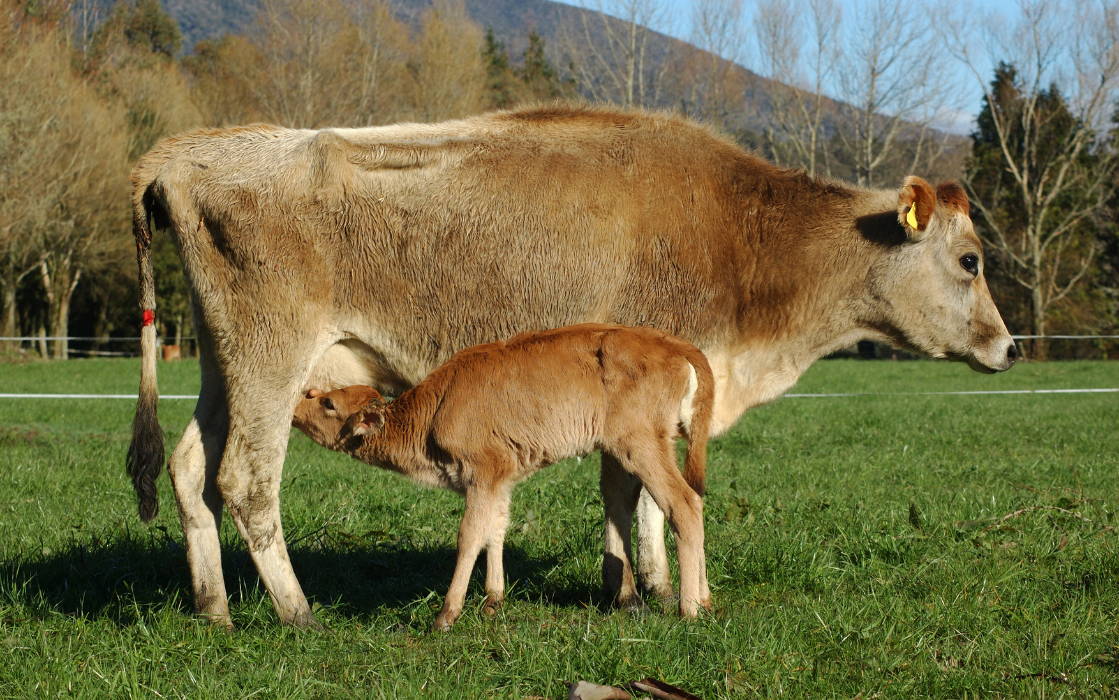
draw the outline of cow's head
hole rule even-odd
[[[311,389],[297,405],[293,419],[293,425],[319,444],[332,449],[337,449],[340,442],[340,436],[343,427],[349,418],[366,406],[383,405],[384,399],[374,388],[364,385],[353,385],[328,392]]]
[[[969,202],[963,189],[956,183],[943,183],[935,190],[921,178],[909,176],[898,193],[897,221],[901,228],[900,239],[887,246],[886,254],[872,267],[868,281],[876,310],[870,324],[898,345],[933,356],[966,361],[975,371],[994,372],[1009,369],[1017,357],[1017,349],[991,297],[985,280],[982,248],[969,217]]]

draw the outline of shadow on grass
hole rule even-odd
[[[161,527],[149,535],[128,531],[111,538],[94,536],[83,542],[74,542],[58,551],[44,550],[0,563],[0,619],[39,618],[60,614],[91,619],[108,619],[122,626],[132,625],[154,610],[169,608],[188,616],[194,610],[185,549]],[[291,555],[295,571],[310,600],[331,606],[332,613],[345,617],[365,617],[384,608],[403,609],[426,598],[434,591],[440,601],[451,579],[456,554],[451,548],[411,549],[393,546],[364,550],[353,548],[292,549]],[[506,581],[515,581],[519,594],[563,606],[608,606],[595,582],[556,587],[544,580],[557,561],[527,557],[519,548],[505,548]],[[247,550],[224,545],[222,561],[227,588],[234,606],[244,598],[267,598]],[[476,566],[470,595],[481,594],[485,558],[481,555]]]

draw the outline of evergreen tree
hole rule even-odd
[[[574,91],[573,81],[569,80],[562,80],[555,68],[548,59],[545,52],[545,40],[533,30],[528,37],[529,42],[523,56],[523,64],[518,72],[518,76],[532,99],[551,99],[570,96]]]
[[[972,134],[972,153],[967,164],[967,178],[972,197],[977,227],[989,244],[986,271],[994,293],[1011,326],[1040,336],[1049,332],[1049,321],[1058,308],[1068,313],[1073,305],[1092,303],[1081,283],[1099,270],[1093,264],[1097,249],[1096,232],[1100,210],[1101,180],[1114,177],[1112,161],[1090,136],[1092,127],[1077,119],[1055,83],[1034,92],[1023,89],[1015,66],[1000,61],[977,119],[977,128]],[[1047,355],[1047,345],[1043,339],[1034,343],[1033,355],[1041,360]]]
[[[487,76],[486,88],[488,105],[492,108],[506,108],[512,106],[515,101],[515,76],[510,66],[507,50],[504,44],[495,37],[492,28],[486,28],[482,52]]]
[[[160,0],[117,0],[108,17],[95,32],[91,43],[96,53],[100,54],[116,45],[120,37],[130,47],[173,58],[181,48],[182,36],[177,22],[164,9]]]

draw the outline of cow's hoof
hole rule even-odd
[[[288,623],[297,628],[318,631],[326,629],[309,610],[298,614]]]
[[[645,607],[643,599],[633,591],[625,594],[619,593],[612,597],[612,605],[618,609],[627,610],[637,610]]]
[[[211,625],[212,627],[230,632],[234,630],[234,626],[231,619],[228,615],[217,615],[202,613],[197,613],[198,617]]]
[[[665,605],[674,607],[678,603],[678,598],[675,591],[671,585],[663,586],[656,586],[645,588],[645,592],[646,598],[656,599]]]

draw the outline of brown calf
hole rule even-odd
[[[680,567],[680,613],[687,618],[710,606],[703,552],[702,492],[704,487],[705,453],[713,405],[713,376],[704,355],[692,345],[654,329],[588,324],[519,335],[508,341],[475,346],[462,351],[392,403],[386,403],[372,387],[353,386],[326,393],[313,391],[296,407],[294,424],[318,442],[426,485],[451,489],[465,495],[466,505],[458,539],[457,564],[445,602],[434,626],[447,630],[460,615],[470,575],[481,548],[487,548],[486,611],[491,614],[504,598],[502,551],[512,485],[556,460],[600,449],[620,462],[626,476],[619,479],[604,470],[601,485],[607,518],[607,551],[621,551],[622,561],[607,558],[604,580],[622,579],[623,590],[608,592],[622,601],[637,600],[630,560],[629,531],[640,488],[644,486],[667,516],[676,534]],[[678,434],[689,438],[684,476],[677,469],[673,441]]]

